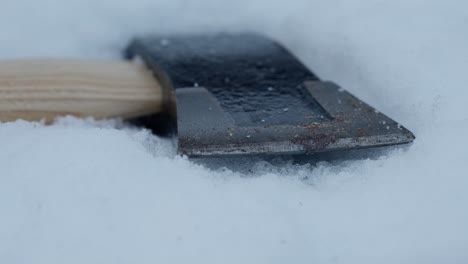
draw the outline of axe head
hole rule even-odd
[[[216,34],[212,35],[160,36],[135,39],[126,50],[126,58],[140,57],[152,71],[165,88],[168,96],[175,96],[175,106],[168,104],[166,114],[147,117],[144,121],[156,131],[169,131],[173,127],[177,133],[179,153],[191,157],[262,154],[309,154],[332,151],[385,146],[412,142],[415,138],[413,134],[401,125],[355,97],[332,82],[321,80],[295,57],[278,43],[262,36],[251,34]],[[176,118],[169,114],[176,111]]]

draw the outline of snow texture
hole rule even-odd
[[[104,121],[61,119],[51,126],[20,121],[0,124],[0,263],[362,263],[468,263],[468,151],[468,88],[468,2],[453,0],[327,0],[291,0],[287,1],[255,0],[220,1],[210,0],[111,0],[3,0],[0,11],[0,58],[46,57],[116,58],[132,37],[152,33],[211,32],[226,29],[233,32],[246,30],[263,32],[282,41],[323,78],[333,80],[414,131],[418,139],[409,148],[393,148],[371,158],[328,163],[294,164],[286,160],[237,162],[225,168],[194,162],[176,155],[171,142],[155,137],[147,131],[130,127],[116,120]]]

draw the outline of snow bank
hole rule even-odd
[[[221,1],[79,0],[4,1],[0,13],[0,59],[37,56],[116,58],[131,37],[152,32],[214,31],[227,28],[232,31],[252,30],[264,32],[283,41],[323,78],[333,80],[414,131],[418,139],[409,149],[390,149],[382,156],[372,159],[310,165],[294,165],[282,160],[272,164],[263,161],[249,163],[246,173],[224,169],[211,169],[175,155],[171,142],[152,136],[146,131],[128,127],[115,120],[101,122],[64,118],[52,126],[22,122],[0,124],[0,263],[261,263],[468,263],[468,180],[467,176],[468,92],[468,55],[467,48],[468,4],[461,1],[412,0],[384,1],[322,1],[296,0],[276,2],[264,0]]]

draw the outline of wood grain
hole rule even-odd
[[[0,121],[2,122],[20,119],[35,121],[44,120],[49,123],[58,116],[67,115],[82,117],[92,116],[97,119],[117,117],[130,118],[161,112],[163,95],[161,86],[145,66],[123,61],[101,61],[70,59],[34,59],[32,60],[18,60],[0,61]]]

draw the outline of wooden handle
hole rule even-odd
[[[0,61],[0,121],[4,122],[19,119],[34,121],[45,120],[50,123],[56,116],[69,115],[81,117],[91,116],[98,119],[115,117],[130,118],[160,112],[162,108],[163,92],[161,86],[145,66],[123,61],[100,61],[53,59],[38,59],[34,60],[22,60]]]

